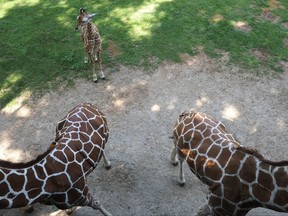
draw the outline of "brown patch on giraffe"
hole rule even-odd
[[[62,163],[56,160],[52,160],[48,163],[52,166],[52,169],[46,169],[47,175],[51,175],[55,173],[56,172],[63,172],[61,171],[65,170],[65,165]]]
[[[0,206],[4,208],[8,207],[9,203],[10,202],[6,199],[1,199],[0,202]]]
[[[13,183],[13,185],[9,185],[12,187],[13,191],[18,192],[22,190],[23,190],[24,185],[25,181],[25,177],[23,175],[13,174],[14,173],[10,174],[7,178],[8,181],[12,183]],[[17,182],[15,182],[15,179],[17,179]]]
[[[220,152],[221,151],[221,147],[217,145],[212,145],[212,146],[209,150],[207,154],[210,156],[208,157],[215,158],[216,158]],[[210,142],[212,142],[211,139]]]
[[[75,183],[74,181],[73,188],[82,188],[83,186],[84,184],[85,186],[85,179],[83,178],[79,178]]]
[[[264,170],[269,171],[270,169],[270,165],[266,163],[260,163],[260,168]]]
[[[122,54],[122,52],[120,48],[114,41],[110,40],[108,40],[108,44],[107,51],[109,55],[109,56],[113,58],[118,56]]]
[[[2,182],[0,185],[1,190],[0,194],[4,194],[3,195],[8,193],[9,192],[9,188],[6,182]]]
[[[4,175],[1,171],[0,174],[0,179],[4,179]]]
[[[214,160],[209,160],[209,158],[206,162],[204,169],[204,173],[207,178],[217,181],[220,180],[223,174],[222,170]]]
[[[203,166],[207,159],[207,157],[203,156],[198,154],[195,162],[196,167],[195,168],[197,171],[199,175],[203,176],[204,174],[204,166]]]
[[[237,203],[241,201],[240,191],[242,187],[241,183],[238,177],[236,176],[224,176],[222,182],[223,185],[225,186],[224,191],[224,195],[225,199],[226,199],[232,202]]]
[[[222,201],[222,199],[217,196],[221,196],[216,194],[215,193],[216,196],[211,195],[209,199],[209,201],[211,204],[212,202],[214,206],[220,206]],[[214,195],[214,192],[213,193]]]
[[[191,148],[195,149],[199,147],[197,146],[199,146],[202,139],[202,136],[200,132],[198,131],[194,131],[194,135],[191,142],[190,141]]]
[[[258,183],[268,189],[272,191],[275,188],[273,180],[271,175],[264,172],[260,170],[258,176]]]
[[[31,189],[28,191],[28,195],[30,199],[33,199],[40,195],[42,191],[42,188],[33,188],[35,189]]]
[[[52,176],[51,176],[46,180],[46,184],[45,185],[44,190],[49,193],[53,193],[55,188],[56,186],[57,188],[57,192],[66,192],[69,187],[70,189],[70,182],[67,177],[68,176],[64,173],[64,169],[63,172],[63,173]],[[72,170],[72,173],[76,171],[74,170]]]
[[[82,168],[79,164],[75,163],[69,163],[66,170],[67,170],[67,173],[80,173],[82,172]],[[71,175],[70,177],[72,182],[74,182],[80,177],[77,175]],[[61,177],[65,178],[64,176]]]
[[[210,137],[211,133],[211,129],[210,128],[205,130],[204,129],[203,135],[205,138],[208,137]]]
[[[222,167],[223,167],[227,164],[228,160],[229,159],[231,155],[231,150],[230,152],[229,148],[223,148],[222,146],[222,150],[218,158],[218,161],[221,166]]]
[[[67,163],[68,162],[66,157],[62,151],[55,151],[54,154],[55,157],[64,163]]]
[[[228,200],[223,199],[222,202],[222,211],[223,211],[222,215],[227,215],[227,213],[231,214],[233,213],[235,209],[235,205],[227,201]]]
[[[282,206],[287,205],[288,191],[282,190],[278,191],[277,191],[275,195],[274,202],[279,205]]]
[[[81,195],[81,193],[75,188],[71,188],[67,193],[69,202],[72,203],[76,202],[78,200]]]
[[[254,181],[256,177],[256,162],[254,157],[252,156],[248,156],[248,157],[243,164],[241,170],[240,169],[239,175],[241,179],[250,183]]]
[[[34,180],[32,181],[27,181],[27,183],[25,189],[26,190],[28,191],[34,188],[41,188],[42,184],[43,186],[43,181],[38,180],[35,175],[36,174],[32,168],[31,168],[27,170],[27,175],[32,177],[30,178]],[[40,174],[38,173],[37,173],[38,175]]]
[[[258,200],[262,203],[268,202],[270,200],[271,192],[272,191],[268,190],[259,184],[256,183],[252,185],[252,192],[253,194],[257,199]]]
[[[12,208],[15,208],[21,206],[19,207],[26,206],[28,205],[28,200],[27,200],[25,195],[23,194],[25,193],[22,193],[18,195],[14,198],[12,206]]]
[[[230,174],[236,174],[238,171],[241,164],[238,162],[244,159],[245,155],[242,153],[238,151],[235,152],[237,153],[234,153],[230,161],[229,166],[228,165],[225,169],[225,173]]]
[[[288,184],[287,180],[288,176],[284,169],[285,168],[280,168],[276,171],[278,172],[275,172],[274,176],[275,176],[277,186],[282,187],[287,187],[288,185]]]
[[[190,160],[192,161],[187,162],[191,165],[193,166],[191,167],[195,166],[191,164],[195,164],[194,163],[194,159],[195,159],[197,155],[197,151],[195,150],[190,150],[190,151],[187,149],[184,149],[184,152],[186,150],[188,154],[189,151],[189,161]]]

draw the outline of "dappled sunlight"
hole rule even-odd
[[[215,14],[217,15],[212,16],[210,19],[211,22],[216,23],[217,23],[224,20],[224,16],[220,14]]]
[[[167,107],[168,110],[174,110],[177,104],[177,99],[175,98],[173,99],[171,99],[168,104]]]
[[[128,33],[130,36],[132,40],[140,40],[144,38],[145,37],[151,37],[152,35],[152,28],[153,28],[159,23],[159,19],[163,18],[166,14],[162,10],[161,12],[157,12],[158,7],[164,2],[170,2],[170,0],[160,0],[153,3],[149,2],[150,3],[146,3],[135,9],[135,7],[117,8],[116,8],[110,12],[111,16],[119,18],[122,22],[127,24],[128,25],[130,29]],[[125,14],[125,16],[122,15]]]
[[[24,154],[23,150],[17,149],[10,149],[11,143],[12,142],[10,138],[9,133],[4,131],[4,133],[2,134],[0,134],[0,159],[2,160],[6,160],[12,162],[21,162],[23,157],[26,157],[26,154]]]
[[[277,119],[276,122],[277,127],[278,125],[279,130],[284,131],[287,127],[286,123],[287,124],[283,119]]]
[[[8,1],[1,3],[0,18],[1,18],[5,17],[8,12],[16,6],[18,6],[18,7],[23,5],[24,6],[33,6],[39,3],[39,0],[27,0],[23,2],[23,0],[15,0],[11,1]]]
[[[118,108],[123,109],[124,108],[125,100],[123,99],[117,99],[113,101],[113,105]]]
[[[31,114],[31,110],[27,106],[23,106],[23,104],[27,99],[31,97],[32,93],[31,91],[25,91],[21,93],[20,96],[19,96],[15,98],[9,103],[7,105],[5,108],[3,108],[1,112],[5,113],[6,114],[12,114],[16,113],[16,116],[21,117],[29,117]]]
[[[151,109],[152,112],[159,112],[161,108],[158,104],[156,104],[152,106]]]
[[[204,104],[208,102],[208,98],[204,96],[205,97],[199,97],[196,101],[196,106],[199,108],[203,106]]]
[[[237,30],[245,32],[250,32],[251,30],[251,28],[247,22],[243,21],[230,21],[231,24],[235,30]]]
[[[9,91],[11,87],[12,86],[13,86],[22,79],[22,75],[20,73],[12,72],[10,72],[12,73],[8,75],[6,79],[5,79],[3,88],[1,89],[0,96],[4,95],[6,91]],[[3,89],[5,90],[2,90]]]
[[[223,110],[222,113],[222,117],[231,121],[233,121],[239,118],[240,116],[240,112],[235,106],[231,105],[225,105]]]
[[[250,127],[249,132],[250,135],[256,133],[258,131],[257,127],[257,123],[254,124]]]

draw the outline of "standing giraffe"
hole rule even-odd
[[[87,186],[87,177],[95,168],[101,159],[102,155],[107,169],[110,168],[110,162],[103,151],[109,135],[106,117],[92,104],[85,103],[74,107],[57,125],[55,142],[53,142],[45,153],[39,156],[34,160],[27,163],[11,163],[4,161],[0,161],[0,208],[15,208],[29,206],[38,202],[50,205],[54,205],[60,209],[70,209],[69,213],[73,212],[74,206],[89,206],[100,211],[105,215],[110,215],[102,206],[98,201],[94,199]]]
[[[88,63],[88,58],[90,61],[91,66],[92,64],[93,80],[95,83],[98,82],[96,70],[96,66],[95,62],[97,61],[98,65],[99,65],[100,77],[101,79],[105,80],[105,76],[103,70],[102,71],[101,56],[102,43],[101,39],[100,34],[96,26],[92,21],[92,18],[96,16],[96,14],[88,14],[85,8],[80,8],[79,12],[80,12],[79,16],[77,16],[77,24],[75,28],[75,32],[76,31],[80,28],[81,34],[81,38],[84,44],[85,52],[84,64]]]
[[[246,148],[239,144],[233,136],[227,133],[226,128],[222,123],[211,120],[204,113],[195,113],[191,111],[181,114],[174,128],[173,133],[174,143],[175,147],[172,152],[171,159],[174,165],[178,164],[177,154],[180,162],[180,169],[179,182],[182,187],[185,183],[182,164],[184,160],[186,160],[192,172],[204,183],[209,186],[208,203],[198,213],[198,215],[207,215],[224,216],[228,215],[239,216],[244,216],[252,209],[258,207],[262,207],[281,212],[288,212],[288,161],[276,162],[270,161],[266,159],[255,150]]]

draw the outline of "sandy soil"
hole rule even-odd
[[[203,112],[223,122],[231,133],[234,133],[243,145],[258,148],[268,159],[279,160],[287,159],[288,143],[287,131],[288,127],[288,71],[277,77],[273,76],[257,77],[251,73],[227,64],[227,56],[217,60],[213,60],[202,54],[192,58],[184,54],[183,64],[175,64],[167,63],[152,71],[148,72],[143,69],[122,67],[117,71],[105,70],[108,80],[95,84],[91,81],[78,80],[74,89],[63,89],[58,92],[51,92],[38,99],[30,100],[28,104],[2,109],[0,116],[1,121],[0,130],[0,158],[15,161],[26,161],[33,158],[45,150],[54,138],[55,125],[68,111],[76,105],[83,102],[94,102],[107,116],[111,135],[106,150],[112,164],[111,170],[107,171],[101,163],[89,178],[89,186],[94,196],[100,199],[104,207],[114,215],[194,215],[197,211],[206,201],[205,195],[208,187],[202,184],[185,165],[186,185],[182,188],[177,185],[178,168],[171,165],[169,160],[172,147],[171,135],[173,126],[179,114],[183,111],[193,109]],[[36,204],[36,210],[30,215],[53,216],[65,215],[64,211],[57,210],[54,206],[47,206]],[[102,215],[98,212],[86,207],[78,209],[72,214],[76,216]],[[29,215],[21,209],[0,210],[0,215],[4,216]],[[263,209],[254,209],[247,215],[287,215]]]

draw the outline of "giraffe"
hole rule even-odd
[[[274,210],[280,212],[288,212],[288,161],[284,161],[276,162],[265,159],[257,150],[248,148],[243,146],[235,139],[233,135],[227,133],[226,127],[220,122],[215,121],[209,118],[203,113],[190,111],[182,113],[179,117],[173,130],[174,147],[171,156],[171,160],[172,164],[177,165],[179,161],[180,172],[178,181],[180,186],[184,186],[185,182],[183,170],[183,162],[185,159],[191,171],[205,184],[209,187],[209,192],[207,196],[208,203],[199,210],[197,215],[203,215],[224,216],[228,215],[239,216],[244,216],[252,209],[258,207],[262,207]]]
[[[95,62],[97,61],[98,65],[99,65],[100,77],[103,80],[105,80],[105,76],[103,70],[102,71],[101,57],[102,43],[100,34],[98,29],[94,23],[92,22],[92,18],[93,18],[97,15],[95,14],[88,14],[85,8],[80,8],[79,12],[79,16],[77,16],[77,24],[75,28],[75,33],[80,27],[81,34],[81,38],[84,44],[85,52],[84,64],[88,63],[88,58],[90,61],[91,66],[92,64],[93,80],[96,84],[98,81],[96,70],[96,66]]]
[[[31,212],[35,203],[41,203],[49,205],[54,205],[60,209],[68,209],[66,213],[71,213],[75,206],[89,206],[100,211],[107,216],[111,214],[100,204],[99,200],[95,200],[89,190],[87,183],[87,177],[96,167],[103,156],[104,162],[107,169],[111,168],[111,163],[105,154],[104,148],[109,136],[109,131],[105,115],[95,106],[89,103],[83,103],[74,108],[57,124],[56,131],[55,141],[51,144],[46,152],[38,156],[36,159],[26,163],[12,163],[0,160],[0,208],[16,208],[28,206],[28,210]]]

